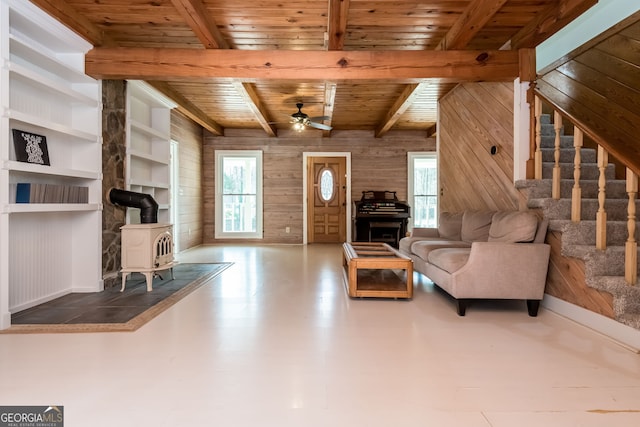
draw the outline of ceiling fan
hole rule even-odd
[[[299,110],[291,115],[291,122],[295,131],[302,131],[305,127],[309,127],[322,130],[330,130],[333,128],[331,126],[316,122],[319,121],[328,120],[331,118],[327,116],[310,117],[306,114],[301,111],[302,106],[303,108],[303,103],[300,102],[295,105]]]

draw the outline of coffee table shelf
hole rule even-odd
[[[413,298],[413,264],[411,259],[401,254],[386,243],[374,242],[343,243],[343,265],[345,277],[345,284],[347,292],[350,297],[399,298]]]

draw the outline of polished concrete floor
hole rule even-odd
[[[424,278],[416,274],[414,300],[349,299],[344,292],[339,245],[300,246],[216,246],[203,247],[181,253],[180,262],[235,262],[231,267],[136,332],[79,334],[0,335],[0,405],[64,405],[65,427],[137,426],[272,426],[276,427],[337,426],[389,427],[418,426],[510,427],[517,426],[640,426],[640,355],[543,308],[537,318],[528,317],[524,303],[494,302],[471,304],[465,317],[457,317],[453,303]]]

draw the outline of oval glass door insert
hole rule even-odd
[[[323,201],[326,202],[330,201],[334,196],[334,175],[332,169],[326,168],[321,172],[320,181],[320,196]]]

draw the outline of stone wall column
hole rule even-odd
[[[108,199],[108,193],[111,188],[125,189],[126,124],[126,82],[122,80],[102,80],[102,99],[103,103],[102,120],[102,136],[103,140],[102,153],[103,190],[102,235],[103,254],[102,259],[102,274],[105,288],[120,286],[120,281],[118,275],[121,264],[121,239],[120,227],[125,224],[125,210],[110,203]]]

